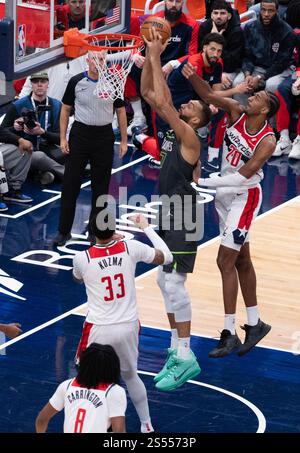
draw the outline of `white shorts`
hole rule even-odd
[[[219,216],[219,224],[221,240],[222,245],[235,250],[239,251],[244,244],[249,241],[249,231],[252,223],[258,214],[262,200],[262,193],[260,185],[258,185],[254,188],[250,188],[242,192],[229,192],[228,188],[221,188],[217,189],[215,201],[215,206]]]
[[[76,355],[76,363],[79,363],[78,359],[82,351],[86,349],[90,344],[94,342],[102,344],[109,344],[114,348],[120,360],[121,369],[121,373],[125,372],[129,372],[133,370],[137,371],[138,349],[138,339],[140,327],[140,323],[137,319],[136,321],[124,323],[105,325],[96,325],[91,323],[85,322],[83,326],[82,335],[78,347]]]

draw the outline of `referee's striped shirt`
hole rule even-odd
[[[69,81],[62,99],[62,103],[75,108],[75,121],[91,126],[103,126],[112,123],[113,120],[114,108],[119,108],[125,105],[124,101],[120,99],[113,101],[109,99],[104,99],[97,96],[94,92],[96,87],[97,80],[90,79],[86,71],[72,77]]]

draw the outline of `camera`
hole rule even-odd
[[[37,117],[36,119],[36,114],[34,110],[28,110],[22,114],[23,121],[25,125],[26,125],[28,129],[33,129],[36,125]]]
[[[24,109],[22,112],[22,116],[24,123],[27,127],[28,129],[32,129],[36,126],[36,122],[38,122],[38,114],[44,112],[49,111],[53,108],[49,105],[38,105],[36,109],[34,110]]]

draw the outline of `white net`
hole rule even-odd
[[[139,54],[140,48],[135,48],[127,50],[119,50],[118,47],[129,47],[135,44],[134,40],[131,41],[122,39],[111,41],[107,38],[100,44],[106,47],[110,47],[110,49],[104,50],[89,50],[89,56],[93,59],[98,71],[99,76],[95,91],[94,92],[95,95],[104,99],[116,100],[117,98],[124,99],[124,89],[127,77],[135,61],[135,57]],[[99,45],[99,41],[94,40],[91,44]]]

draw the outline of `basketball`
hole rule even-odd
[[[150,31],[153,26],[157,31],[158,31],[162,38],[162,43],[164,43],[170,38],[171,34],[171,28],[168,22],[164,19],[160,17],[154,16],[150,16],[145,20],[140,29],[140,33],[143,38],[143,35],[146,39],[150,41],[151,39]]]

